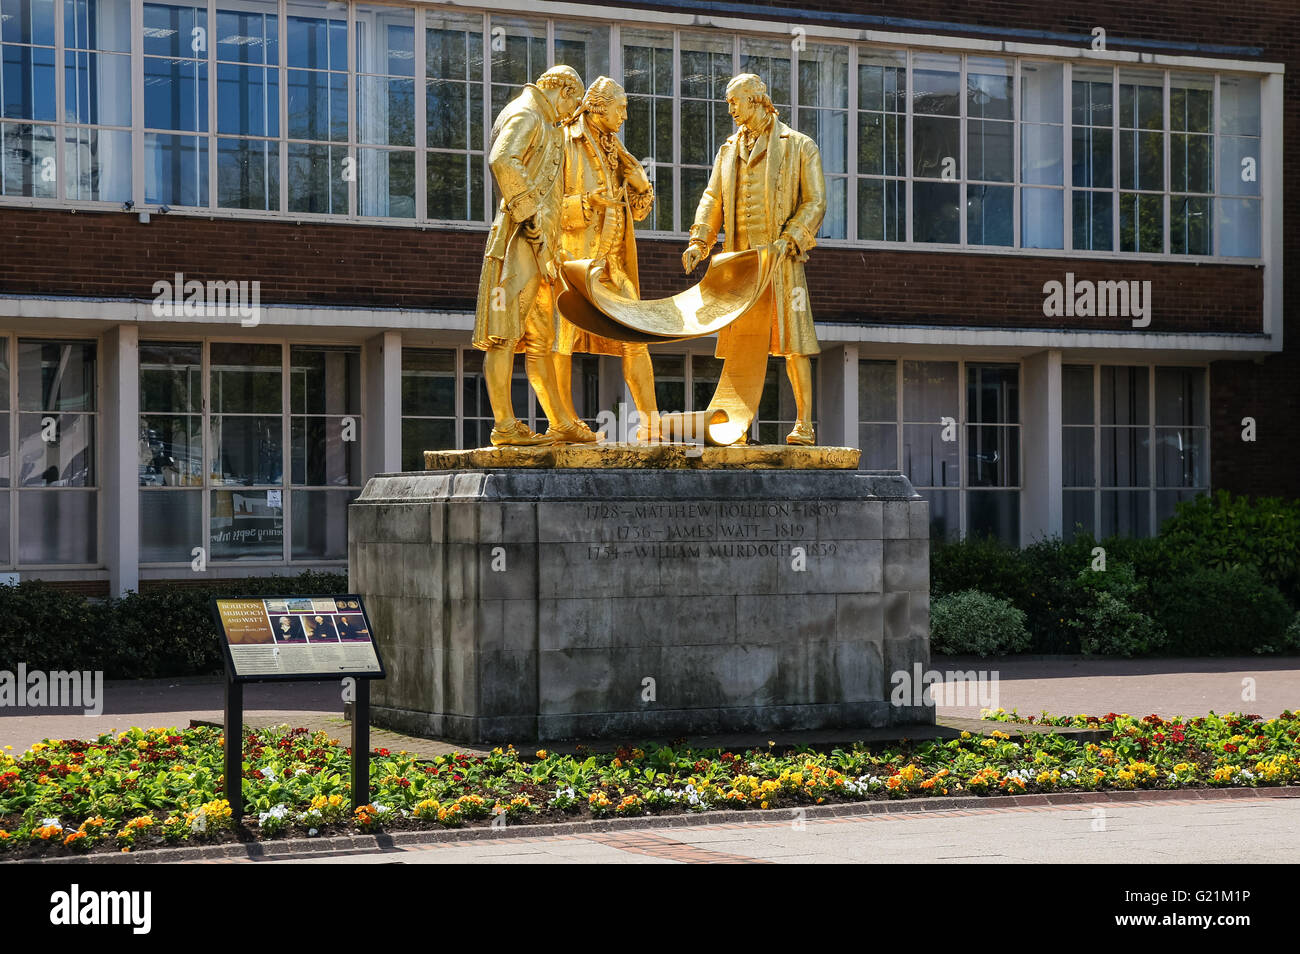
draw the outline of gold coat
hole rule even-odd
[[[633,222],[645,219],[653,204],[653,189],[639,161],[614,137],[620,166],[617,170],[611,168],[604,156],[597,136],[590,128],[583,114],[568,126],[565,136],[564,159],[564,194],[561,216],[561,245],[568,257],[578,259],[593,258],[607,249],[621,272],[610,285],[629,297],[640,298],[636,247]],[[567,355],[575,352],[621,356],[633,351],[644,351],[647,346],[618,341],[583,331],[561,316],[557,316],[558,328],[557,350]],[[620,207],[603,210],[593,208],[583,199],[596,191],[612,198],[623,197]]]
[[[795,253],[782,259],[772,274],[774,309],[770,353],[774,355],[809,355],[819,353],[804,268],[808,251],[816,245],[816,235],[827,208],[826,189],[819,149],[812,139],[794,130],[773,116],[769,127],[755,143],[748,162],[763,164],[764,204],[768,212],[769,234],[750,238],[750,244],[769,243],[783,237],[791,240]],[[720,230],[724,231],[724,252],[745,250],[736,247],[736,186],[742,130],[738,129],[720,148],[712,168],[710,180],[699,202],[690,236],[712,250]],[[724,336],[720,336],[718,357],[724,357]]]
[[[559,248],[559,224],[563,182],[561,174],[564,136],[554,109],[539,88],[528,83],[518,97],[506,105],[493,123],[488,161],[502,198],[488,238],[478,293],[473,345],[484,350],[516,341],[516,350],[523,350],[525,320],[537,299],[544,280],[545,263],[540,263],[533,247],[521,233],[520,224],[530,219],[541,229],[553,257]]]

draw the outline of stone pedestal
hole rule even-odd
[[[654,470],[573,468],[411,473],[375,476],[349,510],[349,589],[364,595],[389,675],[372,688],[374,722],[416,734],[480,743],[530,742],[543,739],[669,737],[710,733],[879,727],[934,722],[930,706],[891,706],[891,674],[929,663],[928,507],[902,475],[841,470]]]

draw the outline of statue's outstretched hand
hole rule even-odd
[[[684,251],[682,258],[682,262],[684,270],[687,274],[691,273],[705,256],[706,251],[699,243],[690,243]]]

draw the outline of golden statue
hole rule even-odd
[[[552,356],[555,334],[552,283],[557,281],[563,175],[564,132],[560,125],[578,107],[584,91],[580,77],[570,66],[551,67],[502,109],[492,129],[488,161],[502,198],[488,238],[479,287],[473,345],[485,351],[483,373],[494,416],[492,445],[535,445],[562,442],[593,442],[599,438],[565,406],[573,402],[561,399]],[[535,433],[515,416],[510,392],[515,352],[525,351],[528,377],[551,426],[545,435]]]
[[[616,137],[627,116],[627,98],[624,89],[610,77],[601,76],[592,83],[573,117],[566,121],[564,156],[564,195],[561,217],[562,258],[591,260],[600,263],[597,280],[628,301],[641,299],[633,222],[645,219],[654,202],[653,188],[641,164]],[[645,342],[621,340],[584,330],[560,316],[555,359],[558,386],[565,413],[577,420],[572,400],[572,353],[577,352],[621,357],[625,378],[639,414],[638,441],[658,438],[658,415],[651,359]]]
[[[688,274],[710,253],[720,230],[724,231],[724,251],[731,252],[767,247],[777,256],[771,272],[771,306],[768,316],[768,353],[786,357],[787,371],[797,404],[797,423],[786,439],[791,444],[813,445],[811,361],[808,356],[819,353],[803,266],[825,213],[827,202],[820,154],[815,141],[780,122],[762,79],[753,74],[739,74],[729,82],[726,90],[728,109],[738,129],[720,148],[690,230],[690,241],[681,259]],[[716,355],[725,360],[743,359],[752,346],[734,325],[720,333]]]

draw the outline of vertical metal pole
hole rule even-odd
[[[352,732],[352,803],[354,810],[369,803],[369,769],[370,747],[369,722],[370,679],[358,677],[356,681],[356,692],[353,707]]]
[[[243,814],[242,783],[243,684],[228,677],[226,685],[224,723],[225,747],[225,793],[231,809],[231,817],[236,826],[241,824]]]

